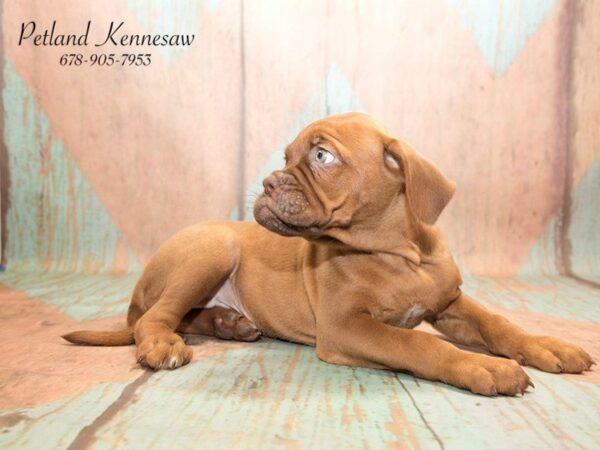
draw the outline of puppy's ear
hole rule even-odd
[[[430,225],[433,225],[454,194],[456,186],[454,182],[449,180],[430,162],[415,152],[411,147],[397,139],[392,139],[385,141],[385,163],[392,169],[401,170],[404,176],[405,190],[408,205],[411,211],[418,220]]]

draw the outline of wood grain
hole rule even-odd
[[[283,165],[283,149],[305,125],[325,115],[355,110],[372,113],[458,182],[458,192],[439,222],[463,271],[465,291],[530,332],[560,336],[583,346],[600,361],[600,128],[597,123],[600,112],[600,3],[580,0],[500,1],[442,0],[317,0],[95,1],[2,2],[2,126],[6,152],[1,153],[2,256],[8,270],[0,275],[0,448],[16,448],[400,448],[599,448],[600,379],[598,369],[580,376],[551,375],[527,368],[537,387],[522,398],[485,398],[403,374],[330,365],[319,361],[312,348],[267,339],[250,345],[199,338],[194,346],[195,359],[188,367],[172,372],[147,373],[134,364],[134,347],[108,348],[75,347],[62,342],[58,335],[76,328],[120,328],[131,289],[146,259],[170,234],[197,220],[231,218],[251,220],[251,205],[265,175]],[[150,67],[64,67],[57,64],[61,54],[80,49],[18,45],[18,24],[34,19],[42,29],[56,20],[60,29],[76,32],[92,18],[91,41],[103,34],[110,20],[125,21],[128,33],[195,33],[194,45],[186,48],[132,48],[127,50],[153,53]]]

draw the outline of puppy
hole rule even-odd
[[[128,329],[118,332],[74,332],[64,337],[71,342],[102,345],[136,343],[138,362],[152,369],[174,369],[189,362],[193,352],[176,332],[214,332],[214,326],[197,327],[199,321],[211,323],[212,306],[224,308],[221,313],[239,312],[226,334],[249,341],[263,335],[314,346],[319,359],[336,364],[407,371],[425,379],[437,380],[487,396],[522,394],[532,382],[519,364],[529,365],[548,372],[579,373],[589,369],[594,362],[583,349],[556,338],[530,335],[500,316],[487,311],[461,290],[461,275],[435,223],[456,188],[433,164],[417,154],[410,146],[387,133],[376,121],[364,114],[352,113],[325,118],[306,127],[285,151],[286,166],[264,179],[264,192],[255,203],[254,214],[257,222],[205,222],[183,230],[164,243],[150,260],[134,290],[128,313]],[[457,343],[482,345],[501,358],[467,352],[433,335],[412,329],[424,319]]]

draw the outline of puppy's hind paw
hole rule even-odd
[[[231,310],[221,316],[215,317],[214,322],[215,336],[221,339],[242,341],[249,342],[255,341],[260,338],[261,333],[251,321],[237,312]]]
[[[248,342],[252,342],[258,340],[262,334],[251,321],[244,317],[242,317],[236,324],[236,340]]]

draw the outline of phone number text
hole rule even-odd
[[[84,55],[79,53],[73,53],[69,54],[64,54],[60,57],[59,62],[61,66],[80,66],[85,65],[94,66],[111,66],[115,65],[120,66],[147,66],[151,64],[152,60],[152,54],[132,53],[125,53],[119,54],[109,53],[111,54],[101,53],[88,55]]]

